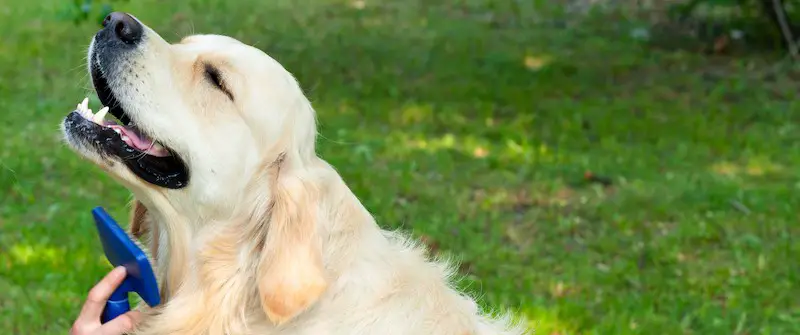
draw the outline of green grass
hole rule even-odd
[[[446,6],[430,0],[368,1],[362,10],[349,6],[349,1],[242,1],[198,0],[184,3],[150,0],[127,3],[118,9],[132,12],[171,41],[195,31],[228,34],[264,49],[296,74],[317,108],[321,125],[320,153],[334,165],[383,227],[409,229],[443,254],[462,260],[463,287],[483,298],[488,306],[513,308],[530,319],[538,334],[800,334],[800,245],[797,241],[800,198],[800,118],[795,71],[757,77],[769,63],[762,56],[712,57],[688,51],[651,49],[627,36],[635,22],[601,16],[569,17],[548,1],[459,0]],[[72,322],[87,291],[108,269],[94,231],[89,209],[103,204],[122,222],[127,215],[128,192],[61,144],[57,124],[89,90],[84,64],[85,50],[97,24],[61,22],[53,5],[64,1],[11,1],[0,9],[0,330],[4,334],[63,334]],[[610,188],[582,183],[585,170],[612,178]]]

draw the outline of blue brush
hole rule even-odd
[[[128,292],[135,292],[151,307],[160,304],[158,285],[151,266],[146,255],[130,237],[102,207],[95,207],[92,212],[100,239],[107,259],[114,267],[125,266],[127,273],[126,277],[121,284],[112,294],[107,302],[100,321],[105,323],[129,311],[130,307],[128,299]]]

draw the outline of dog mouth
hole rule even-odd
[[[105,107],[101,108],[96,114],[92,114],[90,109],[88,109],[88,100],[85,99],[77,108],[81,115],[101,126],[113,129],[127,145],[146,154],[159,157],[165,157],[171,154],[165,147],[141,131],[136,125],[132,123],[130,118],[125,112],[120,103],[116,98],[105,77],[100,70],[98,65],[93,62],[91,69],[91,75],[94,87],[100,101]],[[108,112],[117,119],[122,125],[118,124],[112,120],[104,120]]]
[[[145,134],[129,121],[126,123],[121,119],[128,119],[118,106],[115,109],[119,116],[113,114],[123,125],[119,124],[113,120],[106,120],[106,116],[112,109],[107,106],[103,107],[95,114],[88,106],[88,97],[76,106],[76,112],[86,120],[92,122],[98,126],[114,131],[120,139],[129,147],[143,154],[158,157],[167,157],[172,155],[171,151]]]
[[[88,105],[88,98],[79,103],[74,111],[69,114],[64,121],[64,127],[73,140],[77,139],[84,144],[92,147],[103,156],[117,156],[134,175],[151,184],[162,187],[174,189],[185,187],[188,182],[188,170],[185,164],[173,150],[162,144],[133,123],[121,104],[116,98],[105,77],[99,69],[97,64],[92,64],[91,72],[93,83],[99,99],[104,106],[94,114]],[[119,121],[106,119],[109,113]]]

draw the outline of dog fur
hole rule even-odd
[[[482,312],[473,299],[455,289],[451,283],[454,272],[447,262],[429,259],[423,247],[402,233],[382,230],[333,167],[315,154],[316,121],[315,111],[292,75],[270,56],[233,38],[217,35],[192,35],[175,44],[168,43],[147,26],[143,44],[119,57],[118,71],[107,73],[110,86],[132,120],[155,139],[174,150],[187,164],[192,178],[184,189],[164,189],[144,182],[115,159],[69,139],[76,135],[65,132],[72,149],[104,169],[134,194],[130,226],[131,233],[145,241],[154,262],[163,299],[162,305],[151,308],[143,304],[138,307],[146,315],[136,329],[136,335],[165,334],[378,334],[463,335],[527,333],[523,325],[506,314]],[[225,87],[215,87],[203,73],[211,65],[220,73]]]

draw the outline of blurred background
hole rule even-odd
[[[800,107],[796,99],[800,69],[794,62],[796,30],[793,1],[539,0],[282,0],[109,1],[3,0],[0,6],[0,334],[65,334],[89,290],[108,270],[89,210],[104,205],[121,223],[127,220],[129,193],[61,143],[58,124],[87,95],[94,110],[99,104],[87,78],[85,52],[104,15],[111,10],[129,11],[173,43],[193,32],[231,35],[270,54],[296,75],[320,114],[319,154],[334,165],[383,227],[410,230],[440,256],[460,261],[460,287],[477,296],[490,308],[512,308],[529,319],[539,334],[800,334],[800,244],[797,240],[800,197]],[[783,1],[785,10],[773,10]]]

